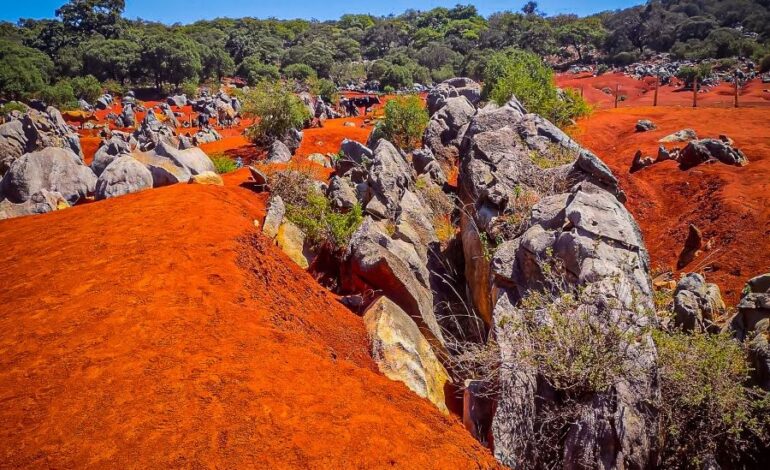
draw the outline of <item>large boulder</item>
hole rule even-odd
[[[273,239],[277,236],[280,227],[283,222],[286,211],[286,207],[280,196],[276,195],[269,200],[267,207],[265,220],[263,226],[263,234],[267,237]]]
[[[183,95],[175,95],[167,97],[166,103],[170,106],[182,107],[187,105],[188,101],[186,95],[182,94]]]
[[[210,158],[200,148],[194,147],[182,150],[176,148],[166,142],[162,142],[154,149],[154,153],[159,156],[171,159],[187,169],[193,176],[205,172],[216,172],[216,168]]]
[[[422,332],[434,346],[441,347],[445,342],[433,310],[433,296],[430,288],[429,273],[425,262],[412,244],[403,240],[393,240],[382,225],[367,216],[352,237],[348,246],[349,256],[345,268],[347,272],[346,285],[363,285],[380,292],[399,306],[416,322]]]
[[[0,220],[5,219],[45,213],[69,207],[69,203],[57,192],[51,192],[44,189],[31,195],[29,199],[21,203],[13,203],[6,199],[0,201]]]
[[[104,140],[96,152],[93,160],[91,166],[92,171],[98,176],[100,176],[106,167],[121,155],[130,155],[133,149],[131,143],[118,136],[114,135],[108,140]]]
[[[735,336],[742,341],[750,337],[752,333],[756,331],[757,325],[761,320],[770,319],[770,272],[753,278],[748,281],[740,301],[737,308],[738,312],[730,321],[729,327]]]
[[[292,153],[289,149],[284,143],[279,140],[274,141],[269,150],[268,153],[267,163],[287,163],[291,161],[292,157]]]
[[[704,277],[697,273],[689,273],[678,282],[674,294],[674,326],[685,331],[718,331],[714,323],[720,315],[727,310],[719,288],[716,284],[706,282]]]
[[[101,174],[96,182],[95,195],[95,200],[101,200],[120,196],[141,191],[153,187],[153,178],[149,169],[130,155],[119,156],[108,165]]]
[[[412,174],[409,164],[397,149],[389,141],[382,139],[378,143],[374,151],[369,171],[368,184],[373,196],[365,208],[367,212],[378,218],[391,218],[397,213],[399,204],[406,190],[412,183]]]
[[[381,372],[392,380],[403,382],[407,387],[418,395],[429,400],[444,414],[448,414],[444,391],[445,385],[450,381],[449,376],[434,352],[430,344],[421,333],[417,325],[398,305],[384,297],[380,297],[367,310],[363,317],[366,328],[371,340],[373,357]]]
[[[481,99],[481,86],[476,82],[471,79],[462,77],[457,77],[445,81],[431,89],[427,97],[427,105],[429,113],[432,115],[440,109],[446,104],[447,99],[455,97],[464,97],[470,101],[472,105],[476,105]]]
[[[457,156],[464,133],[476,110],[470,101],[462,96],[446,98],[444,105],[432,116],[424,133],[423,141],[438,157],[448,161],[453,161]]]
[[[719,139],[702,139],[690,141],[681,152],[679,160],[679,165],[681,169],[685,170],[709,161],[718,161],[728,165],[743,167],[749,163],[747,157],[738,149],[732,146],[729,142]]]
[[[144,165],[151,173],[153,180],[153,187],[156,188],[181,183],[188,183],[192,175],[189,169],[175,159],[166,157],[151,151],[152,152],[135,152],[131,153],[132,157]]]
[[[53,147],[48,147],[38,151],[26,154],[14,162],[0,182],[0,192],[3,197],[14,203],[21,203],[30,199],[32,195],[43,190],[60,193],[68,202],[73,205],[94,191],[97,178],[90,168],[84,165],[80,157],[68,149]]]

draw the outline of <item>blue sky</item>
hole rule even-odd
[[[177,22],[187,23],[200,19],[209,19],[219,17],[241,17],[248,16],[259,17],[296,18],[335,19],[345,13],[368,13],[379,15],[402,12],[409,8],[425,10],[440,6],[451,7],[458,3],[473,3],[484,16],[493,12],[505,10],[519,10],[525,0],[459,0],[391,0],[370,2],[363,0],[248,0],[127,0],[125,16],[131,18],[140,17],[147,20],[159,21],[169,24]],[[642,3],[644,0],[541,0],[539,8],[549,14],[568,13],[587,14],[609,9],[623,8]],[[0,13],[0,19],[14,22],[21,18],[49,18],[54,16],[54,10],[67,0],[4,0]]]

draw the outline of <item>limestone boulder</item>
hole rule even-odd
[[[21,203],[30,199],[32,195],[43,190],[60,193],[65,200],[72,205],[93,192],[96,184],[96,176],[89,167],[85,166],[79,156],[68,149],[56,147],[46,147],[39,151],[29,153],[24,155],[13,163],[0,182],[0,193],[7,199],[13,203]]]
[[[0,201],[0,220],[12,218],[45,213],[70,207],[69,203],[57,192],[51,192],[44,189],[31,195],[29,199],[21,203],[13,203],[6,199]]]
[[[450,381],[449,375],[435,354],[430,344],[423,335],[415,322],[398,305],[384,297],[380,297],[367,310],[363,317],[372,345],[372,355],[380,371],[392,380],[403,382],[410,390],[433,403],[442,413],[448,414],[444,389],[446,384]]]
[[[274,141],[269,150],[268,153],[267,163],[287,163],[292,160],[292,153],[289,149],[283,142],[277,140]]]
[[[685,331],[718,331],[714,323],[720,315],[726,311],[726,306],[721,296],[720,288],[715,284],[707,283],[703,275],[696,273],[689,273],[678,282],[674,294],[674,326]]]
[[[109,164],[100,175],[96,183],[95,194],[95,200],[101,200],[116,197],[149,189],[153,187],[153,178],[149,169],[144,165],[130,155],[124,155],[118,157]]]
[[[190,182],[192,184],[209,185],[220,186],[224,186],[224,182],[221,176],[215,172],[209,171],[205,171],[196,175],[192,175]]]
[[[283,222],[286,210],[285,205],[280,196],[276,195],[271,197],[268,203],[265,220],[263,226],[263,234],[269,238],[273,239],[277,236],[280,227]]]

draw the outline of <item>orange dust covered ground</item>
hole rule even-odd
[[[227,187],[180,184],[37,216],[0,221],[0,452],[1,467],[191,468],[495,468],[493,457],[470,437],[455,417],[443,417],[431,404],[379,373],[369,354],[364,324],[261,235],[253,223],[264,216],[265,197],[239,186],[249,172],[242,170],[225,177]]]
[[[617,86],[618,96],[624,96],[625,100],[619,102],[617,107],[624,108],[646,106],[652,106],[654,101],[654,79],[650,76],[641,81],[618,73],[608,73],[595,77],[590,74],[560,74],[556,76],[556,82],[559,87],[582,91],[584,98],[599,109],[613,108],[615,103],[614,94]],[[734,85],[725,82],[713,87],[705,88],[698,95],[698,105],[712,107],[731,107],[734,103]],[[742,107],[770,106],[770,85],[761,83],[761,79],[755,79],[744,86],[739,92],[739,102]],[[693,91],[682,88],[678,82],[675,86],[665,85],[658,88],[658,106],[691,106],[693,101]]]
[[[581,143],[598,154],[619,178],[628,198],[627,206],[640,224],[651,258],[653,268],[676,269],[676,261],[683,247],[689,224],[693,223],[703,231],[705,242],[710,242],[711,248],[693,261],[684,271],[705,271],[708,280],[719,285],[729,305],[735,305],[747,279],[770,270],[770,111],[769,107],[739,108],[638,107],[598,111],[588,118],[580,121],[574,135]],[[693,128],[700,138],[718,137],[721,133],[731,137],[749,159],[749,165],[741,168],[717,163],[704,164],[682,172],[674,161],[662,162],[633,174],[628,174],[635,151],[640,148],[645,155],[656,156],[659,138],[684,128]],[[635,133],[635,123],[640,119],[650,119],[658,126],[656,131]],[[686,144],[666,144],[669,149]]]

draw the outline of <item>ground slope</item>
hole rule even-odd
[[[378,374],[369,354],[363,323],[262,237],[252,223],[263,216],[265,199],[239,186],[223,187],[176,185],[33,217],[0,221],[0,467],[189,468],[487,468],[496,463],[464,430],[455,418],[441,416],[431,404]]]
[[[735,304],[747,279],[770,269],[770,111],[767,107],[730,109],[714,108],[639,107],[639,108],[598,111],[590,117],[579,122],[579,128],[574,134],[578,141],[601,156],[619,178],[628,196],[627,206],[640,225],[651,256],[653,267],[676,269],[676,262],[684,244],[689,224],[693,223],[703,231],[706,241],[711,241],[712,249],[686,267],[683,271],[706,271],[709,281],[718,283],[730,304]],[[700,137],[717,137],[723,133],[734,139],[736,146],[744,151],[750,162],[748,166],[740,168],[717,163],[701,165],[682,172],[674,161],[663,162],[633,174],[628,174],[635,151],[640,148],[647,155],[656,156],[659,138],[683,128],[693,128]],[[657,124],[657,130],[643,133],[634,132],[635,124],[640,119],[650,119]],[[666,144],[669,149],[685,144]]]

